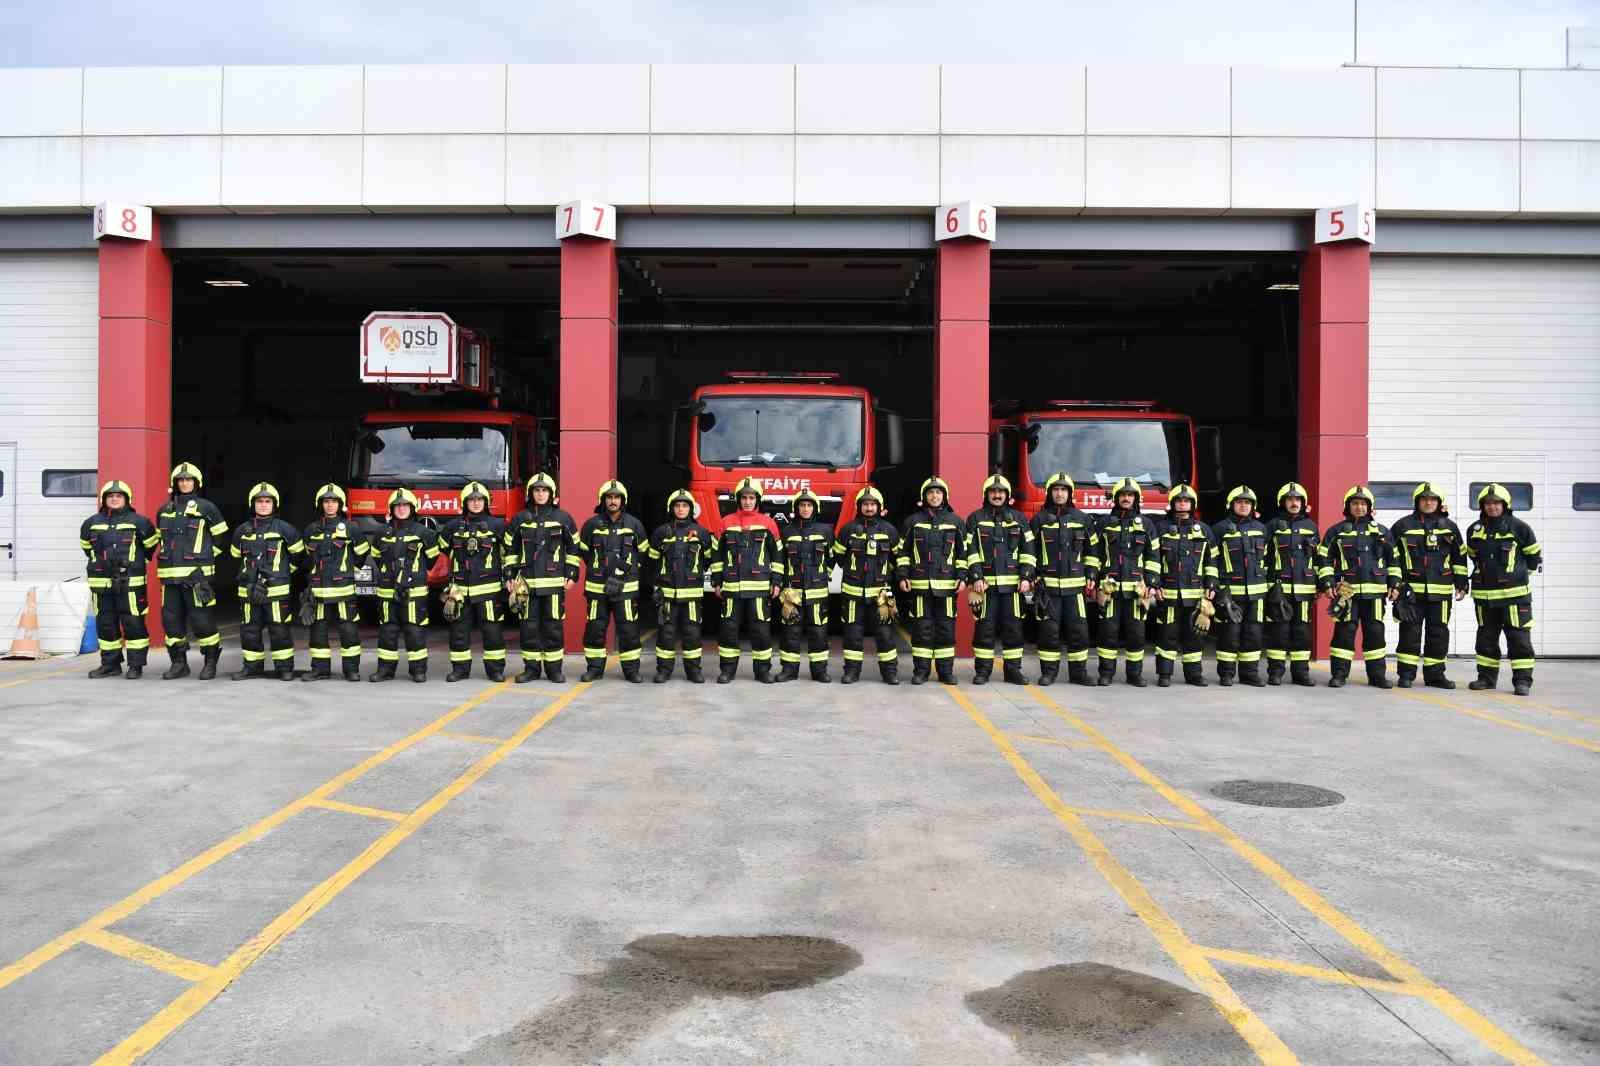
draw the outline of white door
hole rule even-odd
[[[16,459],[17,447],[15,443],[0,443],[0,553],[0,575],[12,581],[17,580],[18,566],[16,555],[17,502],[18,488],[16,481]]]
[[[1493,481],[1506,486],[1513,496],[1513,512],[1531,525],[1537,536],[1546,524],[1542,519],[1551,507],[1547,477],[1547,458],[1542,455],[1480,455],[1463,453],[1457,455],[1456,495],[1452,502],[1452,516],[1464,532],[1478,514],[1476,498],[1483,485]],[[1547,585],[1545,571],[1531,575],[1530,584],[1533,594],[1535,623],[1531,634],[1536,655],[1543,653],[1544,621],[1553,610],[1558,618],[1564,605],[1548,601],[1546,588],[1560,585],[1559,579]],[[1476,630],[1475,610],[1461,610],[1456,614],[1452,628],[1452,651],[1460,656],[1474,654]],[[1459,605],[1465,609],[1471,606],[1470,598]]]

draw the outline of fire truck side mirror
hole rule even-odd
[[[694,431],[695,405],[685,405],[672,410],[664,425],[663,451],[670,465],[686,473],[689,471],[689,445]]]
[[[902,415],[880,407],[876,409],[878,423],[876,432],[878,449],[881,460],[876,466],[876,470],[882,470],[898,466],[904,461],[904,427]]]
[[[989,435],[988,464],[991,474],[1000,472],[1005,468],[1007,445],[1011,437],[1008,427],[999,427]]]
[[[1202,475],[1202,484],[1212,488],[1219,488],[1223,483],[1223,471],[1220,427],[1215,426],[1201,426],[1196,429],[1197,460],[1199,467],[1197,474]]]
[[[360,439],[362,447],[371,454],[378,454],[385,448],[386,444],[378,434],[368,431],[362,435]]]

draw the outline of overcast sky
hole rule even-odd
[[[523,0],[267,0],[251,3],[220,0],[0,0],[0,66],[452,62],[935,62],[1192,63],[1326,66],[1347,63],[1564,67],[1564,28],[1600,25],[1600,0],[1020,0],[813,0],[770,5],[732,0]],[[1353,9],[1359,3],[1359,39],[1353,42]]]

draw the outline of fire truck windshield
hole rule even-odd
[[[372,487],[387,486],[462,486],[475,479],[496,490],[509,487],[510,455],[507,432],[499,426],[451,422],[416,422],[367,427],[352,449],[351,481]]]
[[[706,466],[815,466],[832,469],[859,465],[863,460],[863,403],[859,399],[822,396],[707,396],[698,419],[698,460]]]
[[[1144,487],[1165,489],[1190,479],[1190,451],[1187,424],[1181,421],[1095,420],[1062,420],[1031,421],[1028,428],[1029,443],[1028,470],[1032,482],[1041,487],[1052,473],[1065,470],[1079,486],[1110,487],[1119,477],[1135,477]],[[1037,444],[1031,439],[1037,429]]]

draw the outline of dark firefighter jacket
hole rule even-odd
[[[1033,519],[1031,525],[1035,545],[1036,575],[1047,590],[1060,594],[1083,589],[1087,580],[1096,580],[1102,565],[1100,534],[1093,517],[1070,503],[1059,509],[1048,502]]]
[[[580,556],[577,544],[577,527],[569,513],[552,504],[542,506],[532,505],[518,512],[507,526],[503,540],[507,577],[522,577],[532,595],[545,595],[560,591],[568,580],[576,581],[580,575]]]
[[[900,539],[899,531],[886,519],[880,515],[869,519],[859,517],[838,530],[832,549],[835,560],[842,566],[842,593],[849,597],[874,598],[895,578],[896,548]]]
[[[724,596],[746,599],[770,596],[771,589],[781,584],[785,571],[783,559],[775,534],[775,525],[769,517],[758,511],[750,512],[736,512],[726,517],[718,545],[717,556],[708,571],[714,588],[721,589]]]
[[[1215,541],[1215,577],[1219,588],[1227,591],[1235,600],[1248,601],[1265,596],[1272,582],[1269,559],[1269,533],[1265,524],[1253,517],[1240,519],[1231,514],[1211,526]]]
[[[902,524],[897,559],[897,575],[902,580],[908,580],[913,591],[948,597],[955,595],[958,585],[968,579],[965,525],[947,505],[934,510],[924,505],[909,514]]]
[[[480,514],[463,513],[446,523],[439,532],[441,547],[450,557],[451,583],[465,589],[469,602],[479,602],[497,597],[507,574],[503,541],[507,526],[503,519],[485,512]]]
[[[834,536],[832,525],[820,520],[803,521],[797,518],[784,526],[781,539],[785,572],[785,585],[803,590],[805,601],[825,600],[828,596],[833,563],[831,558]]]
[[[1212,530],[1204,523],[1189,516],[1181,518],[1173,513],[1163,525],[1156,542],[1155,554],[1157,560],[1158,582],[1169,598],[1187,602],[1199,600],[1207,589],[1216,588],[1217,572],[1215,558],[1216,541]]]
[[[162,537],[157,575],[162,582],[182,582],[215,575],[215,560],[222,555],[224,542],[229,528],[220,511],[212,502],[193,493],[181,494],[173,493],[158,511],[154,519]]]
[[[985,504],[966,519],[967,539],[966,553],[968,576],[971,581],[983,580],[992,589],[1015,589],[1022,580],[1032,581],[1037,564],[1033,532],[1023,513],[1007,505],[995,508]]]
[[[1358,521],[1347,518],[1329,527],[1318,550],[1318,586],[1326,591],[1342,580],[1353,586],[1357,597],[1364,598],[1382,597],[1399,582],[1400,570],[1395,558],[1388,530],[1369,515]]]
[[[87,585],[94,592],[144,588],[147,583],[147,566],[160,539],[158,530],[150,520],[128,506],[115,510],[100,510],[83,522],[80,529],[80,546],[87,558]]]
[[[240,563],[237,586],[241,602],[248,599],[251,585],[263,585],[268,599],[287,598],[291,592],[291,575],[297,559],[305,550],[300,531],[276,515],[266,517],[252,516],[235,527],[229,551]]]
[[[1278,584],[1284,595],[1292,599],[1307,599],[1315,597],[1318,588],[1317,559],[1320,535],[1317,526],[1305,512],[1295,517],[1281,512],[1267,525],[1271,542],[1268,563],[1272,577]]]
[[[1100,581],[1111,580],[1117,582],[1117,595],[1135,596],[1135,583],[1142,580],[1153,586],[1159,574],[1159,561],[1155,553],[1155,540],[1159,533],[1159,525],[1155,520],[1141,512],[1137,498],[1132,508],[1126,511],[1113,507],[1110,513],[1100,517],[1098,525],[1102,543],[1103,559]]]
[[[586,564],[585,594],[594,598],[605,598],[607,581],[614,578],[620,585],[620,595],[629,598],[636,596],[639,589],[641,559],[646,548],[647,534],[639,520],[631,514],[620,512],[614,521],[597,506],[597,513],[587,520],[579,532],[576,544],[579,554]]]
[[[441,552],[438,533],[413,517],[403,521],[392,519],[381,527],[371,540],[378,596],[382,599],[425,599],[428,594],[427,576],[433,562]]]
[[[1530,573],[1543,565],[1542,549],[1531,527],[1513,514],[1508,506],[1504,514],[1494,519],[1480,517],[1469,526],[1466,535],[1466,551],[1475,564],[1471,581],[1474,603],[1524,607],[1531,604]]]
[[[1443,513],[1425,514],[1415,511],[1399,520],[1389,529],[1401,574],[1401,582],[1410,588],[1417,599],[1423,601],[1448,599],[1457,588],[1466,591],[1469,583],[1464,539],[1457,524]]]
[[[308,580],[314,599],[343,599],[354,595],[354,570],[365,563],[371,550],[370,543],[344,514],[332,517],[322,516],[307,526],[302,535],[308,554]]]
[[[717,557],[718,540],[693,517],[679,521],[675,519],[662,524],[651,534],[646,549],[648,557],[656,564],[653,582],[664,600],[698,600],[704,595],[706,574]]]

